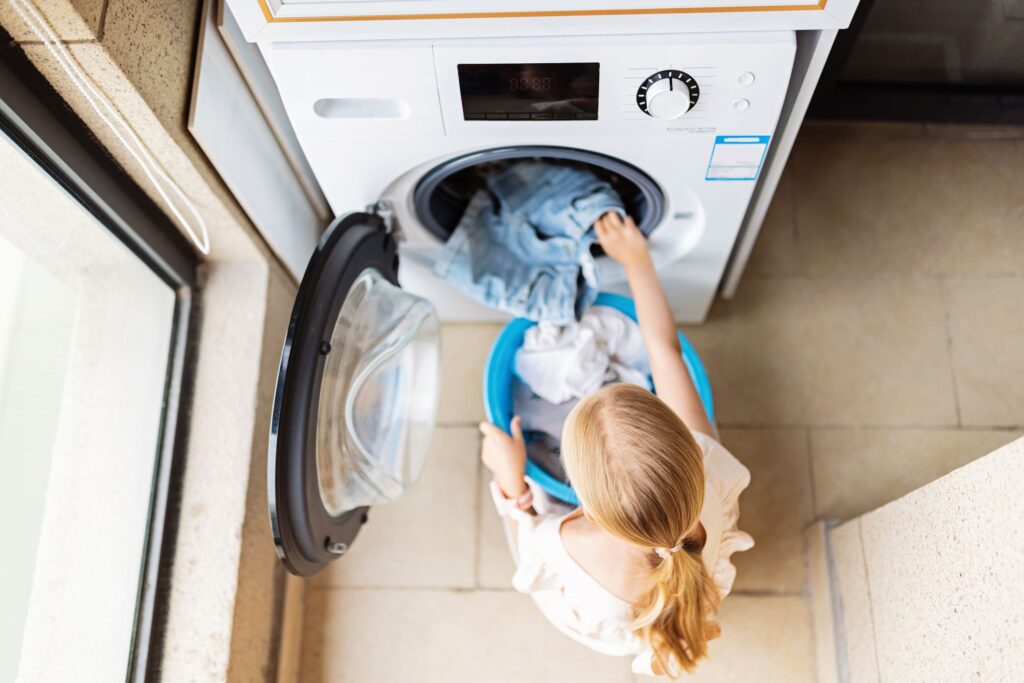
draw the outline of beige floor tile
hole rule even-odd
[[[956,410],[940,282],[927,278],[873,278],[869,279],[749,279],[742,283],[736,299],[717,302],[706,324],[684,329],[705,362],[715,394],[717,415],[720,424],[767,425],[790,424],[887,425],[913,424],[956,425]]]
[[[1022,432],[982,430],[909,430],[813,430],[811,436],[815,493],[816,515],[823,518],[850,519],[898,498],[990,452],[1020,436]]]
[[[876,637],[871,611],[871,592],[869,587],[861,536],[860,520],[856,519],[831,530],[831,545],[836,577],[836,589],[839,593],[838,599],[842,607],[839,613],[841,619],[843,652],[840,659],[848,674],[850,683],[879,683],[876,648]]]
[[[798,272],[823,275],[893,273],[960,273],[967,274],[1024,272],[1024,206],[1017,200],[1024,188],[1024,175],[1020,172],[1022,140],[962,140],[925,138],[878,143],[820,140],[796,145],[787,171],[795,194],[795,233],[789,262]]]
[[[445,587],[468,588],[473,586],[476,551],[476,524],[478,500],[479,441],[477,428],[449,428],[436,429],[430,454],[421,479],[395,503],[377,506],[370,510],[370,520],[348,553],[315,579],[316,585],[391,587]]]
[[[760,591],[800,593],[805,587],[805,567],[803,549],[802,530],[811,519],[812,510],[810,476],[806,433],[805,429],[722,429],[723,444],[751,471],[751,484],[741,497],[740,528],[752,535],[756,544],[753,549],[732,556],[737,569],[734,591]]]
[[[995,425],[1024,426],[1024,302],[1024,278],[1001,279],[953,279],[946,281],[947,304],[949,312],[949,328],[962,424],[967,425]]]
[[[479,523],[479,555],[477,580],[479,586],[486,588],[512,590],[512,577],[515,571],[515,567],[505,535],[501,519],[494,508],[488,486],[492,474],[485,468],[481,468],[480,491],[481,508]]]
[[[799,133],[797,144],[802,146],[834,143],[838,140],[849,143],[889,143],[897,141],[913,140],[925,137],[927,128],[921,123],[891,122],[860,122],[821,120],[804,121]]]
[[[808,607],[804,599],[797,596],[769,596],[763,597],[729,596],[722,604],[718,620],[722,628],[722,636],[711,643],[709,658],[699,665],[695,673],[679,680],[721,683],[809,683],[814,680],[814,657],[812,632]],[[638,683],[668,679],[637,676]]]
[[[957,124],[925,123],[924,127],[926,134],[933,138],[948,138],[978,140],[1008,140],[1024,138],[1024,127],[1020,126]]]
[[[493,342],[503,326],[495,324],[452,324],[442,326],[442,383],[438,416],[440,424],[475,424],[485,419],[482,395],[482,380],[485,363]]]
[[[307,599],[307,615],[302,666],[304,683],[391,683],[471,682],[520,683],[555,681],[562,683],[627,683],[630,679],[630,660],[597,654],[563,635],[547,622],[528,597],[514,592],[489,591],[353,590],[312,590]]]
[[[781,274],[798,273],[801,269],[798,251],[794,243],[797,239],[794,208],[795,196],[791,173],[784,173],[775,192],[772,203],[760,229],[755,245],[745,269],[745,276],[756,276],[760,274]]]

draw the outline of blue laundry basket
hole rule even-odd
[[[515,355],[523,343],[526,331],[537,323],[523,318],[516,318],[508,323],[496,339],[488,357],[483,378],[483,395],[487,420],[509,433],[513,412],[513,381],[515,374]],[[704,367],[696,351],[681,332],[679,336],[684,361],[710,421],[714,423],[714,408],[711,387]],[[572,505],[578,505],[579,501],[571,487],[548,473],[528,459],[526,465],[526,474],[547,492],[556,498]],[[594,304],[616,309],[636,321],[637,317],[634,302],[628,297],[617,294],[601,292]]]

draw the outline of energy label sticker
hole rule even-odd
[[[764,136],[716,136],[706,175],[707,181],[743,181],[756,180],[765,156],[771,136]]]

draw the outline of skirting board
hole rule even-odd
[[[838,587],[834,573],[829,537],[829,521],[818,521],[804,531],[807,554],[810,599],[815,645],[817,682],[822,683],[839,683],[843,678],[840,673],[840,632]]]
[[[301,683],[301,662],[302,638],[304,623],[304,605],[306,580],[290,574],[286,574],[284,603],[278,648],[276,683]]]

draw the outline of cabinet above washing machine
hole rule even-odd
[[[840,29],[848,26],[858,0],[645,0],[639,3],[622,0],[493,0],[483,4],[476,0],[375,0],[227,0],[249,40],[262,42],[463,37],[512,37],[554,35],[609,35],[719,31]]]

